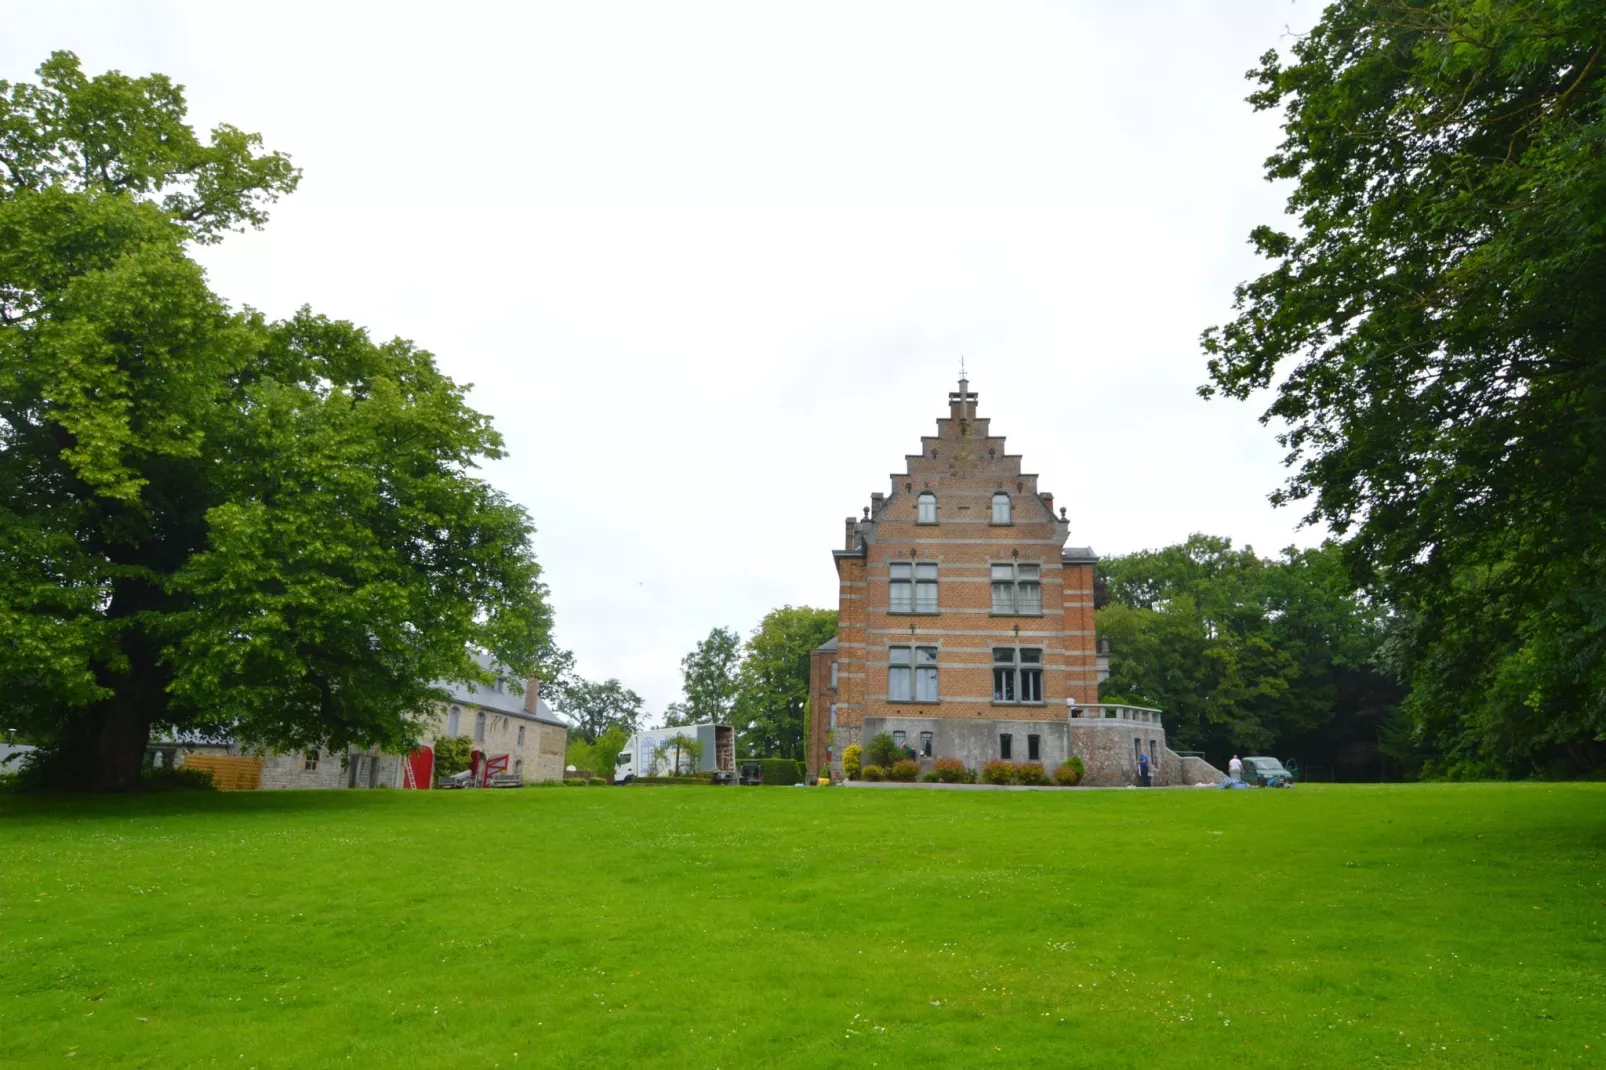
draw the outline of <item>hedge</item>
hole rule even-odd
[[[743,762],[756,762],[760,765],[764,786],[790,786],[806,780],[806,774],[802,762],[789,759],[772,758],[768,759],[750,759]]]

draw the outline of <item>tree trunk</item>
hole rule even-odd
[[[151,718],[137,694],[120,693],[100,706],[100,722],[94,743],[92,788],[101,791],[129,791],[138,786],[151,726]]]

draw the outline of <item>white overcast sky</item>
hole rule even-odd
[[[305,170],[300,190],[277,207],[267,229],[198,253],[223,297],[283,317],[302,305],[427,347],[506,435],[511,455],[485,475],[531,513],[563,644],[589,678],[617,677],[644,695],[653,716],[679,695],[679,658],[714,625],[747,631],[780,604],[836,605],[832,559],[846,515],[858,514],[944,412],[962,354],[991,425],[1070,512],[1073,541],[1108,555],[1168,544],[1202,530],[1270,551],[1319,539],[1265,499],[1285,476],[1273,432],[1256,421],[1264,403],[1202,402],[1199,331],[1229,315],[1232,286],[1259,269],[1244,240],[1254,224],[1280,221],[1282,191],[1263,180],[1260,165],[1278,138],[1275,118],[1250,112],[1244,71],[1320,14],[1307,0],[1093,3],[542,3],[157,3],[6,0],[0,78],[26,79],[51,49],[75,50],[88,71],[163,72],[186,86],[194,123],[256,130]]]

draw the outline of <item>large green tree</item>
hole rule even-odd
[[[729,723],[738,690],[742,642],[736,630],[716,627],[682,659],[683,689],[686,700],[675,713],[681,719],[678,724]]]
[[[1332,544],[1266,559],[1223,538],[1196,534],[1180,545],[1106,559],[1098,565],[1108,601],[1096,612],[1100,635],[1110,640],[1111,676],[1102,689],[1106,701],[1126,701],[1162,708],[1170,742],[1179,749],[1200,749],[1221,763],[1233,752],[1266,752],[1297,757],[1307,765],[1329,767],[1350,780],[1381,776],[1379,740],[1384,720],[1400,696],[1399,688],[1375,663],[1391,619],[1352,584],[1339,547]]]
[[[1293,476],[1279,499],[1307,501],[1311,516],[1346,536],[1358,577],[1376,585],[1402,612],[1394,662],[1412,686],[1408,704],[1420,734],[1435,737],[1445,770],[1518,773],[1559,759],[1587,768],[1606,758],[1606,300],[1606,4],[1595,0],[1338,0],[1285,57],[1268,52],[1255,72],[1254,107],[1283,112],[1285,139],[1267,162],[1267,177],[1288,182],[1292,227],[1255,229],[1251,242],[1272,267],[1237,290],[1236,319],[1204,334],[1213,390],[1241,399],[1265,387],[1276,393],[1265,418],[1283,421]]]
[[[286,323],[231,309],[212,292],[186,248],[265,221],[267,204],[293,189],[298,175],[284,155],[259,152],[259,138],[222,125],[203,143],[186,123],[183,91],[164,77],[84,76],[75,57],[57,52],[38,70],[38,83],[0,83],[0,636],[4,724],[45,745],[33,774],[91,788],[132,786],[153,728],[223,727],[250,742],[287,747],[409,744],[440,680],[487,681],[470,648],[487,649],[516,677],[535,672],[551,628],[525,514],[472,473],[479,460],[501,456],[502,439],[425,352],[402,340],[377,344],[358,328],[304,311]]]
[[[837,634],[838,614],[833,610],[785,606],[768,612],[745,645],[745,654],[739,673],[739,687],[733,713],[747,755],[802,759],[808,701],[810,652]]]
[[[595,743],[608,729],[617,727],[627,735],[639,730],[642,714],[643,698],[614,678],[598,682],[574,678],[563,691],[558,708],[569,718],[572,734],[589,743]]]

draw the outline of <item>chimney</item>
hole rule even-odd
[[[538,712],[539,685],[541,681],[536,677],[531,677],[526,680],[526,688],[524,696],[524,712],[534,714]]]
[[[872,492],[871,496],[871,515],[874,516],[880,512],[885,500],[885,495],[881,492]]]
[[[1054,509],[1054,503],[1053,494],[1045,492],[1039,495],[1048,509],[1049,512],[1052,516]]]

